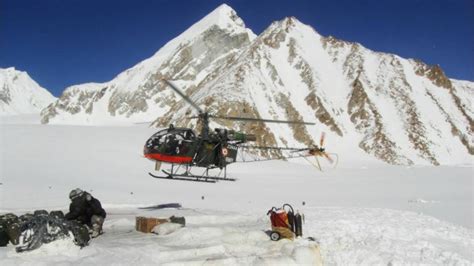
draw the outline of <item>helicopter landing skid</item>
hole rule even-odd
[[[160,179],[175,180],[186,181],[205,182],[210,183],[214,183],[218,182],[216,180],[212,180],[200,179],[200,177],[194,176],[186,176],[186,178],[182,177],[180,177],[177,175],[170,176],[172,175],[164,176],[158,176],[151,173],[149,173],[150,176],[154,178]]]
[[[172,180],[191,181],[200,182],[215,183],[218,181],[236,181],[236,179],[232,178],[227,178],[226,175],[226,170],[224,166],[224,175],[223,177],[218,175],[216,176],[210,176],[209,174],[209,170],[207,167],[205,171],[202,175],[196,175],[192,174],[189,170],[190,167],[187,166],[185,172],[181,174],[177,173],[174,168],[174,165],[172,165],[171,171],[162,170],[162,172],[167,176],[160,176],[149,173],[149,175],[155,178]]]

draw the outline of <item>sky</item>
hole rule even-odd
[[[399,0],[395,1],[359,0],[324,1],[314,0],[157,0],[102,0],[0,0],[0,68],[12,67],[27,72],[35,80],[58,97],[67,86],[89,82],[105,82],[112,79],[121,72],[151,56],[165,44],[223,3],[232,7],[250,29],[259,34],[274,21],[293,16],[312,27],[323,36],[331,35],[343,40],[360,43],[371,50],[393,53],[406,58],[415,58],[431,65],[439,64],[450,78],[474,81],[474,0]]]

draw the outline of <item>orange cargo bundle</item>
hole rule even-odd
[[[155,226],[161,224],[169,222],[169,220],[167,219],[152,218],[146,217],[136,217],[136,230],[142,232],[147,233],[151,233],[151,232]]]

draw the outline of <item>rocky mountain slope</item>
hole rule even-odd
[[[9,115],[31,113],[38,113],[49,104],[56,100],[56,98],[38,84],[25,72],[19,71],[12,67],[4,69],[0,68],[0,115]]]
[[[67,88],[58,100],[43,111],[42,122],[47,123],[98,124],[109,121],[137,121],[152,120],[166,112],[180,99],[169,90],[165,90],[160,81],[164,77],[182,80],[197,84],[216,75],[217,69],[222,68],[236,60],[237,53],[255,38],[255,34],[250,30],[246,28],[243,22],[230,7],[223,5],[215,10],[174,39],[169,42],[151,57],[120,74],[110,82],[83,84]]]
[[[433,164],[471,163],[474,152],[474,130],[472,102],[474,91],[474,82],[450,80],[439,66],[430,66],[416,60],[402,58],[392,54],[374,52],[358,44],[319,35],[314,29],[291,17],[274,23],[256,37],[229,6],[222,5],[162,48],[153,56],[119,75],[111,81],[103,84],[84,84],[67,88],[61,97],[42,112],[42,123],[64,123],[97,124],[118,120],[141,121],[156,119],[153,126],[162,126],[173,123],[183,126],[194,126],[194,120],[183,119],[194,111],[159,80],[163,78],[174,80],[194,101],[211,112],[226,115],[280,119],[316,121],[318,126],[271,124],[251,124],[215,120],[213,126],[221,125],[258,134],[258,145],[303,146],[318,142],[319,132],[327,131],[335,150],[349,154],[364,153],[392,164]]]

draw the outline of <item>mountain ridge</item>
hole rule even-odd
[[[252,31],[246,28],[241,19],[237,17],[235,11],[226,5],[222,5],[184,32],[166,44],[151,57],[142,61],[131,68],[121,73],[109,82],[97,84],[86,92],[81,91],[80,85],[68,87],[61,97],[62,102],[53,105],[44,110],[42,122],[47,124],[61,112],[67,117],[63,122],[72,119],[72,123],[100,123],[104,120],[94,121],[93,117],[88,116],[94,108],[100,109],[101,117],[116,118],[120,120],[135,119],[135,121],[152,120],[152,115],[145,113],[161,113],[163,108],[168,108],[176,99],[172,93],[165,91],[165,101],[152,96],[163,90],[155,85],[164,77],[177,76],[188,81],[192,79],[196,81],[206,78],[205,71],[211,65],[227,60],[231,60],[238,49],[247,44],[255,37]],[[74,114],[83,113],[81,119],[74,119],[68,114]],[[79,99],[74,99],[77,93],[85,95]],[[72,110],[67,107],[71,105],[78,107]],[[221,41],[226,46],[218,46]],[[105,99],[106,103],[101,103]]]
[[[374,157],[392,164],[446,164],[471,161],[474,149],[471,99],[474,89],[474,82],[450,80],[439,66],[430,66],[414,59],[406,59],[393,54],[372,51],[359,44],[322,36],[315,30],[292,16],[273,23],[257,37],[248,29],[232,8],[224,4],[164,46],[152,57],[123,72],[110,82],[92,85],[88,94],[80,85],[69,87],[56,103],[43,110],[42,123],[67,123],[94,124],[119,119],[131,121],[155,120],[152,126],[166,126],[169,122],[183,126],[196,126],[195,122],[185,118],[194,111],[170,90],[165,88],[162,78],[174,80],[199,106],[221,115],[226,115],[280,119],[318,121],[318,130],[300,125],[245,124],[215,120],[211,126],[224,126],[257,133],[257,145],[299,146],[317,144],[320,131],[328,131],[332,137],[347,144],[353,154],[361,150]],[[142,67],[152,60],[160,61],[152,67]]]
[[[10,115],[34,113],[38,113],[49,104],[57,99],[47,90],[41,86],[29,76],[27,72],[18,70],[13,67],[7,68],[0,68],[0,115]]]

